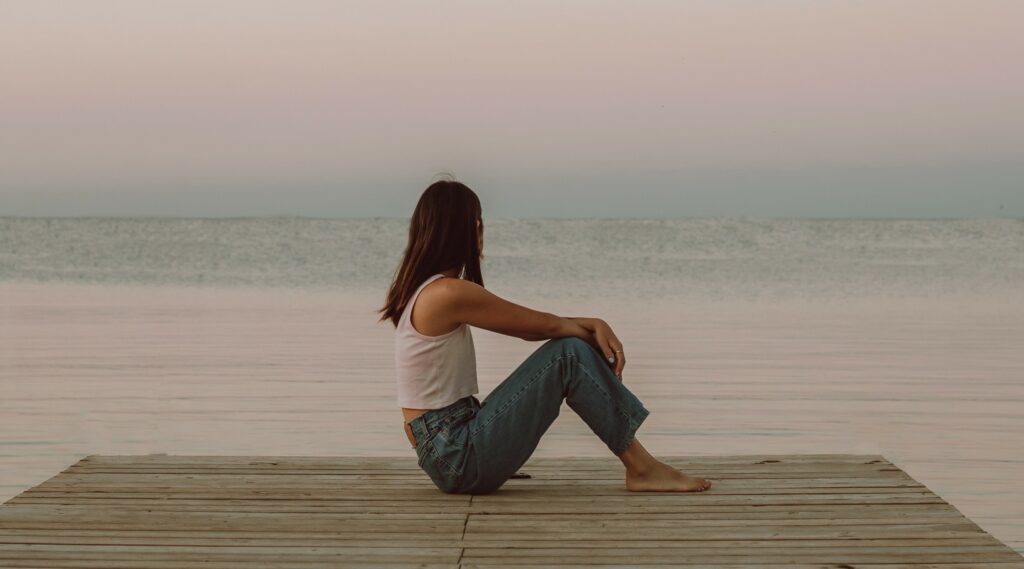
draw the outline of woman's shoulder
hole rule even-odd
[[[483,287],[472,281],[458,277],[450,277],[445,275],[441,275],[432,282],[428,283],[424,290],[428,288],[433,288],[436,290],[444,290],[450,292],[454,292],[476,290]]]
[[[464,284],[468,281],[453,277],[441,276],[423,287],[416,300],[413,308],[414,316],[412,317],[421,327],[425,324],[428,329],[423,331],[428,336],[444,335],[451,332],[452,326],[458,323],[448,321],[451,315],[453,308],[465,294]]]
[[[439,314],[447,313],[459,305],[463,305],[467,303],[474,304],[481,301],[481,295],[487,294],[486,290],[480,285],[472,281],[456,277],[443,276],[427,284],[421,292],[419,298],[424,300],[424,305],[429,306],[428,312]]]

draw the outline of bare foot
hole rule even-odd
[[[703,491],[711,488],[713,482],[703,478],[687,475],[669,465],[658,461],[651,470],[643,473],[627,470],[625,483],[628,491],[653,491],[682,492]]]

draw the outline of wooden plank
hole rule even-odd
[[[194,462],[190,463],[115,463],[111,464],[95,463],[82,463],[68,468],[63,472],[70,473],[96,471],[157,471],[200,470],[204,472],[215,473],[224,471],[272,474],[281,471],[295,472],[300,474],[325,472],[332,473],[386,473],[407,474],[419,472],[416,463],[408,463],[354,465],[275,463],[242,463],[220,464],[212,462]],[[683,470],[698,469],[731,472],[818,471],[828,472],[835,471],[884,471],[899,472],[898,467],[889,463],[871,461],[864,463],[830,462],[792,462],[769,463],[759,462],[718,464],[687,461],[674,461],[668,458],[665,462]],[[567,465],[562,467],[529,465],[531,470],[540,474],[564,475],[570,473],[590,474],[595,473],[623,473],[625,468],[620,464],[616,463]]]
[[[375,561],[331,560],[327,561],[282,559],[271,560],[249,559],[242,564],[237,561],[208,559],[199,562],[174,558],[146,556],[144,565],[137,559],[64,559],[4,560],[2,567],[6,569],[138,569],[143,566],[147,569],[195,569],[199,567],[206,569],[276,569],[461,569],[461,563],[448,563],[400,562],[392,560]]]
[[[0,544],[0,560],[32,561],[41,559],[68,560],[90,559],[95,560],[122,560],[147,561],[151,559],[200,562],[211,561],[231,561],[245,563],[253,560],[268,561],[275,560],[292,562],[305,560],[314,561],[336,560],[344,562],[391,561],[406,563],[422,562],[433,563],[456,563],[463,550],[458,547],[443,548],[439,547],[319,546],[315,547],[215,546],[97,545]]]
[[[262,474],[204,475],[169,473],[135,473],[121,474],[99,473],[95,474],[69,474],[52,479],[35,486],[32,490],[55,490],[67,488],[228,488],[306,488],[321,489],[326,484],[354,487],[380,488],[386,486],[382,491],[389,491],[395,486],[434,488],[422,473],[393,478],[364,475],[266,475]],[[836,475],[811,478],[778,478],[738,477],[720,478],[715,481],[728,480],[729,488],[813,488],[836,487],[909,487],[924,488],[922,484],[907,476],[885,476],[849,477]],[[619,475],[607,478],[536,478],[514,480],[515,487],[584,486],[617,486],[623,484],[623,477]]]
[[[576,516],[595,515],[626,518],[707,519],[741,518],[746,519],[810,518],[836,518],[926,516],[963,517],[946,503],[915,504],[849,504],[831,505],[805,504],[798,507],[790,505],[692,505],[684,509],[670,505],[657,505],[622,509],[620,505],[595,503],[575,506],[568,515]],[[238,512],[367,515],[379,516],[392,515],[396,511],[429,519],[439,511],[436,507],[400,502],[359,502],[355,505],[343,504],[334,506],[321,504],[314,500],[292,501],[280,504],[263,501],[219,500],[143,500],[121,499],[109,500],[87,499],[69,504],[59,503],[53,504],[38,500],[28,503],[10,503],[5,507],[70,509],[75,508],[88,512],[120,511],[215,512],[225,513]],[[566,509],[541,503],[489,505],[467,504],[446,505],[443,512],[455,515],[471,513],[494,515],[538,515],[549,516],[566,515]],[[0,507],[0,517],[8,510]]]
[[[276,561],[272,562],[248,561],[244,567],[255,569],[459,569],[521,569],[525,565],[496,563],[479,564],[475,563],[445,564],[345,562],[298,562]],[[858,564],[856,569],[1024,569],[1024,563],[1004,562],[966,563],[934,563]],[[138,569],[140,563],[131,561],[105,560],[96,561],[88,560],[34,560],[31,565],[4,565],[12,569],[60,568],[67,569],[116,569],[123,568]],[[689,569],[827,569],[842,568],[843,564],[824,566],[820,563],[782,564],[694,564],[676,561],[669,566],[685,567]],[[193,569],[198,566],[192,562],[158,560],[148,559],[145,566],[149,569]],[[587,569],[595,566],[591,564],[548,563],[543,566],[549,569]],[[207,569],[238,569],[236,562],[205,561],[201,566]],[[600,565],[606,569],[640,569],[651,565],[622,563]]]
[[[1024,569],[1024,562],[1014,562],[999,562],[931,563],[886,563],[882,564],[866,563],[858,563],[855,569]],[[846,564],[824,566],[820,563],[718,563],[712,564],[690,563],[685,559],[677,559],[668,566],[685,568],[689,569],[849,569],[853,566]],[[490,563],[462,562],[459,569],[519,569],[528,565],[497,562]],[[591,569],[595,564],[577,564],[556,562],[542,564],[547,569]],[[599,566],[605,569],[640,569],[653,566],[649,564],[627,563],[608,563]]]
[[[178,530],[157,531],[124,529],[108,530],[68,529],[52,530],[0,530],[0,543],[143,545],[147,544],[180,545],[332,545],[384,545],[400,538],[402,546],[417,547],[459,547],[526,548],[538,545],[535,539],[506,539],[500,535],[444,537],[440,534],[424,533],[414,535],[375,533],[361,534],[346,532],[298,532],[282,533],[271,530],[257,531],[205,531],[199,536],[194,531]],[[987,536],[978,535],[970,537],[923,539],[917,538],[839,539],[802,538],[781,540],[725,539],[714,540],[714,547],[818,547],[860,545],[879,547],[915,546],[924,544],[940,546],[974,545],[992,545]],[[675,547],[680,548],[703,548],[709,544],[704,540],[679,541],[671,539],[654,539],[646,535],[638,538],[594,539],[571,538],[559,540],[558,547],[579,548],[590,547],[596,544],[604,547],[643,548]]]
[[[728,471],[721,469],[702,469],[684,468],[684,472],[709,478],[716,481],[725,480],[747,481],[770,480],[791,480],[833,478],[849,478],[887,480],[906,480],[906,474],[899,471],[881,469],[875,470],[832,470],[812,469],[808,467],[799,469],[775,469],[760,471],[751,470],[741,471]],[[375,480],[372,470],[351,473],[326,470],[308,471],[282,470],[275,472],[241,470],[159,469],[105,470],[87,471],[77,470],[66,473],[91,475],[106,474],[122,475],[169,474],[201,476],[213,480],[217,477],[224,477],[254,475],[299,477],[304,476],[341,476],[337,480],[344,480],[344,476],[355,478],[361,476],[365,480]],[[563,473],[540,473],[526,466],[525,471],[532,476],[527,480],[510,480],[505,485],[515,485],[534,480],[556,480],[566,484],[576,480],[585,481],[623,482],[625,471],[596,472],[586,473],[579,471]],[[397,475],[380,474],[379,480],[393,480],[403,483],[430,483],[425,474],[420,471]]]
[[[127,464],[131,465],[156,464],[202,463],[214,465],[247,464],[277,465],[281,464],[330,465],[371,465],[375,468],[387,468],[396,465],[416,466],[415,456],[396,457],[291,456],[268,457],[262,456],[183,455],[152,454],[148,455],[88,455],[75,464],[89,463],[98,464]],[[667,456],[659,458],[664,461],[721,464],[786,463],[849,463],[860,464],[872,462],[891,464],[883,455],[811,454],[790,455],[735,455],[731,456],[709,455]],[[610,463],[617,464],[606,457],[532,457],[528,463],[533,467],[548,466],[563,469],[570,469],[581,466],[590,467],[606,467]]]
[[[29,491],[58,491],[66,489],[147,488],[265,488],[320,489],[327,485],[348,488],[375,488],[381,491],[404,488],[420,490],[433,490],[434,486],[423,473],[416,477],[375,479],[371,477],[347,478],[318,478],[288,475],[267,476],[246,474],[230,475],[174,474],[155,474],[134,473],[130,474],[117,474],[70,475],[66,478],[40,483]],[[713,480],[717,487],[781,489],[788,488],[859,488],[868,487],[891,488],[895,487],[921,489],[927,488],[915,480],[903,477],[824,475],[787,477],[786,476],[738,477],[706,476]],[[514,479],[507,482],[503,488],[597,487],[624,488],[624,478],[556,479],[534,477],[530,479]]]
[[[321,502],[314,499],[308,500],[273,501],[259,500],[201,500],[187,499],[179,500],[145,499],[61,498],[22,500],[16,497],[7,502],[7,505],[66,506],[74,506],[90,508],[114,508],[130,510],[218,512],[240,512],[244,511],[261,512],[320,513],[388,513],[399,509],[404,512],[428,514],[438,512],[438,507],[428,502],[390,501],[361,501],[355,502],[333,501]],[[470,503],[445,503],[443,510],[449,513],[469,513]]]
[[[912,547],[882,550],[853,546],[847,547],[806,548],[800,551],[776,552],[768,549],[720,551],[714,550],[702,553],[680,548],[667,548],[639,550],[616,548],[590,548],[580,549],[558,548],[534,548],[518,550],[512,553],[506,551],[482,548],[467,548],[461,559],[465,563],[483,565],[488,562],[547,565],[560,563],[591,563],[601,565],[612,563],[637,563],[639,557],[645,565],[679,564],[681,559],[688,563],[717,564],[734,563],[783,565],[805,563],[860,565],[866,563],[933,563],[1020,562],[1020,555],[1010,550],[997,547]]]
[[[445,503],[455,501],[450,499],[436,499],[436,488],[395,488],[366,485],[338,485],[326,486],[330,491],[314,487],[240,486],[198,486],[181,487],[157,485],[149,487],[141,486],[71,486],[35,488],[22,493],[21,499],[51,497],[151,497],[155,495],[176,499],[184,497],[209,498],[268,498],[320,497],[326,499],[371,500],[389,500],[402,499]],[[893,486],[853,486],[831,485],[800,487],[763,487],[749,486],[737,487],[726,483],[716,486],[715,496],[806,495],[828,494],[839,495],[873,494],[923,495],[934,496],[926,487],[919,485]],[[632,495],[623,485],[602,483],[590,485],[525,484],[507,490],[521,496],[536,495],[557,495],[569,497],[596,496],[608,499]]]

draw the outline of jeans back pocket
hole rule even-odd
[[[458,448],[465,448],[468,442],[470,429],[468,427],[471,420],[476,413],[475,409],[463,407],[444,417],[441,421],[438,436],[442,437],[448,446]]]
[[[470,435],[469,420],[473,414],[459,411],[442,420],[438,430],[428,441],[429,448],[424,448],[426,456],[421,466],[431,477],[439,488],[446,492],[454,492],[460,487],[465,476],[468,459],[470,453],[469,444]]]

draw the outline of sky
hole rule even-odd
[[[478,193],[488,217],[675,217],[708,216],[829,217],[1024,217],[1024,3],[1017,0],[815,0],[601,1],[597,0],[429,1],[94,0],[75,2],[5,0],[0,6],[0,216],[138,215],[216,217],[287,215],[326,217],[408,217],[424,187],[447,172]]]

